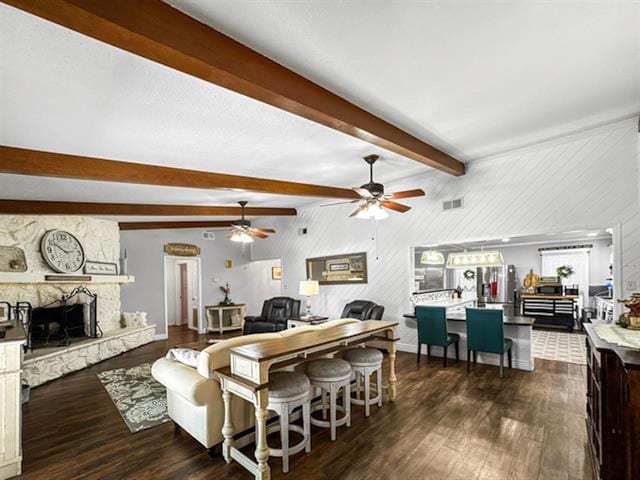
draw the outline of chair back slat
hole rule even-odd
[[[504,334],[503,311],[498,309],[474,308],[466,308],[466,315],[467,343],[467,348],[473,351],[504,354]]]
[[[446,308],[433,306],[416,306],[416,316],[418,331],[418,342],[424,344],[446,346],[448,345],[447,339],[448,333],[446,315]]]

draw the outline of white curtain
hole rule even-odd
[[[546,250],[541,252],[541,268],[542,276],[557,276],[557,268],[561,266],[568,265],[572,267],[574,271],[574,275],[562,280],[563,285],[578,285],[583,305],[589,305],[588,301],[589,287],[590,282],[589,273],[589,249],[572,249],[570,250]]]

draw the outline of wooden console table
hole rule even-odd
[[[383,342],[388,350],[390,367],[388,381],[385,388],[391,401],[395,400],[397,379],[395,374],[396,342],[395,332],[398,322],[371,320],[342,325],[279,339],[268,340],[236,347],[230,349],[230,366],[216,371],[221,384],[225,409],[222,433],[224,438],[223,453],[226,462],[236,461],[249,471],[259,480],[270,480],[269,453],[266,427],[269,375],[270,369],[279,369],[373,340]],[[233,436],[235,431],[231,418],[231,394],[233,394],[255,405],[256,429],[255,462],[234,446]]]
[[[212,305],[204,307],[208,324],[207,329],[208,332],[216,332],[221,334],[226,331],[242,329],[246,312],[246,308],[245,304],[235,304],[233,305]]]

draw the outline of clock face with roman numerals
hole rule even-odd
[[[60,230],[51,230],[44,235],[41,241],[41,251],[43,258],[50,267],[55,271],[61,273],[72,273],[76,272],[82,268],[85,262],[85,256],[83,248],[79,240],[73,235],[67,232]]]

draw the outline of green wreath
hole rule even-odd
[[[469,269],[468,269],[463,272],[463,274],[464,278],[469,280],[474,279],[476,275],[474,271]]]
[[[568,265],[563,265],[558,267],[557,266],[556,272],[559,277],[564,279],[569,277],[573,275],[574,274],[574,270],[572,266]]]

